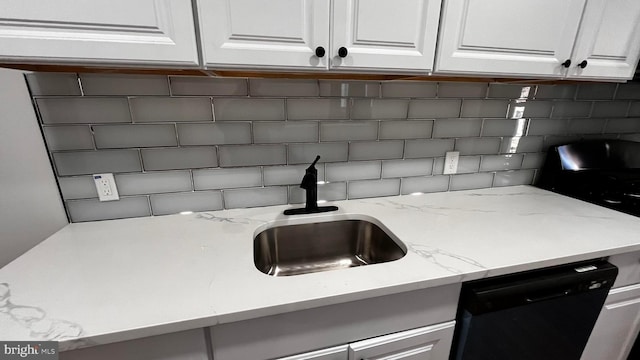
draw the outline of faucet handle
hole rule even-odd
[[[310,168],[314,167],[315,165],[321,157],[319,156],[321,155],[317,155],[315,159],[310,166]]]

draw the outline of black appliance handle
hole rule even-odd
[[[565,296],[571,294],[571,290],[563,290],[565,291],[557,292],[555,293],[542,296],[535,297],[531,296],[526,297],[525,299],[527,303],[531,303],[548,300]]]

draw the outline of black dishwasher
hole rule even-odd
[[[617,267],[601,260],[544,269],[474,281],[463,284],[456,329],[456,338],[450,359],[464,360],[579,360],[605,300],[618,272]]]

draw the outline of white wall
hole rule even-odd
[[[0,69],[0,267],[2,267],[46,238],[68,223],[41,134],[29,96],[23,72],[14,70]]]

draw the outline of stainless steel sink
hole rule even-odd
[[[254,240],[254,262],[257,269],[266,274],[274,276],[287,276],[318,272],[381,263],[397,260],[406,255],[406,247],[398,240],[393,238],[379,226],[368,220],[343,220],[279,226],[269,228],[257,234]]]

